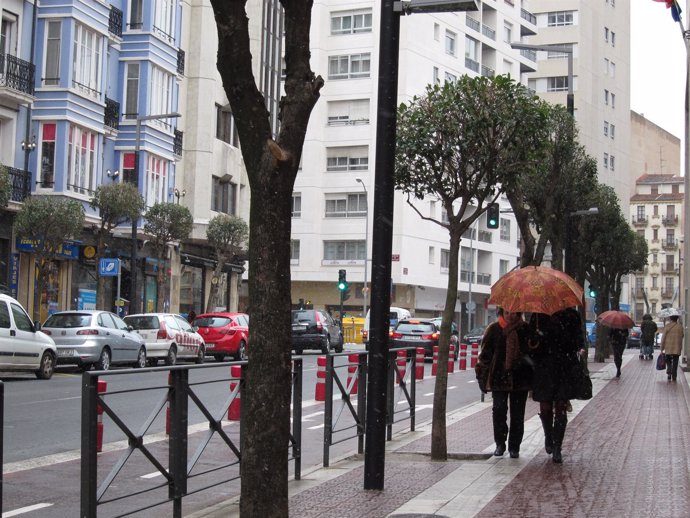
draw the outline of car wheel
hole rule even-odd
[[[137,360],[134,364],[134,368],[145,368],[147,364],[146,352],[144,347],[141,347],[138,353]]]
[[[44,352],[40,362],[40,368],[35,372],[36,378],[47,380],[51,378],[54,372],[55,364],[55,359],[53,355],[49,352]]]
[[[165,358],[165,365],[168,366],[173,366],[176,364],[177,358],[176,346],[173,343],[169,349]]]
[[[223,362],[224,358],[225,360],[225,355],[221,354],[215,354],[214,357],[217,362]]]
[[[326,336],[321,348],[323,354],[327,354],[329,353],[331,348],[331,344],[330,337]]]
[[[237,353],[235,359],[239,361],[243,361],[247,359],[246,348],[246,344],[244,340],[242,340],[239,345]]]
[[[196,364],[200,364],[204,363],[205,359],[205,349],[203,345],[200,345],[198,351],[195,361]]]
[[[101,352],[99,359],[94,365],[96,370],[102,370],[106,371],[110,369],[111,363],[111,355],[110,350],[106,347],[104,347]]]
[[[344,341],[342,337],[341,338],[340,343],[335,348],[336,353],[342,353],[343,351],[344,345]]]

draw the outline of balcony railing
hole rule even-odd
[[[490,27],[486,25],[482,24],[482,34],[493,40],[497,39],[496,38],[496,31]]]
[[[676,215],[672,216],[664,216],[662,219],[662,223],[666,226],[676,226],[678,223],[678,217],[679,216]]]
[[[488,243],[492,243],[492,241],[493,233],[488,231],[480,230],[478,232],[478,240],[482,242]]]
[[[175,129],[174,132],[174,136],[173,151],[174,155],[178,156],[182,156],[183,144],[183,132],[179,130]]]
[[[521,8],[521,18],[522,18],[534,25],[536,25],[537,21],[537,20],[536,16],[523,8]]]
[[[11,189],[11,200],[17,202],[22,202],[30,195],[31,191],[30,185],[31,179],[31,172],[22,170],[12,167],[6,167],[10,178],[12,188]]]
[[[177,58],[177,73],[180,75],[184,75],[185,69],[185,51],[181,49],[178,49]]]
[[[675,239],[666,239],[662,241],[662,248],[665,250],[673,250],[677,249],[678,245],[678,241]]]
[[[664,298],[669,299],[673,297],[674,291],[672,290],[662,290],[661,293],[661,297]]]
[[[478,32],[480,32],[481,28],[481,23],[477,20],[468,15],[467,17],[466,15],[466,25],[472,29]]]
[[[35,65],[9,54],[0,54],[0,85],[25,94],[34,95],[34,83]]]
[[[674,263],[664,263],[662,267],[663,274],[664,273],[675,273],[678,266]]]
[[[487,77],[491,78],[494,77],[495,73],[494,69],[492,69],[484,65],[481,65],[481,75]]]
[[[647,226],[648,222],[648,217],[646,216],[634,216],[632,220],[632,224],[635,226],[643,226],[641,227]]]
[[[534,62],[538,61],[537,60],[537,55],[536,51],[529,49],[521,49],[520,52],[521,55]]]
[[[114,35],[120,37],[122,36],[123,18],[123,12],[119,9],[113,6],[110,7],[109,22],[109,32]]]
[[[120,103],[114,100],[105,97],[104,121],[104,125],[111,128],[116,130],[119,129]]]
[[[471,70],[476,71],[474,72],[479,72],[480,66],[478,62],[468,57],[465,57],[465,66]]]
[[[492,284],[491,281],[491,274],[489,273],[479,273],[478,271],[477,276],[477,284],[486,285],[490,286]]]

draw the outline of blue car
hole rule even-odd
[[[594,322],[586,322],[587,338],[588,343],[590,347],[594,347],[596,343],[596,323]]]

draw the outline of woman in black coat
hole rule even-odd
[[[498,321],[488,326],[483,337],[478,361],[475,370],[482,392],[492,392],[493,405],[492,409],[494,437],[496,445],[494,455],[501,456],[505,453],[507,439],[510,458],[518,458],[521,443],[524,433],[524,416],[527,397],[532,381],[532,370],[528,357],[529,326],[522,318],[522,314],[499,310]],[[509,405],[510,407],[510,427],[507,421]]]
[[[561,447],[567,424],[567,408],[570,400],[576,398],[573,370],[579,360],[577,356],[578,351],[585,348],[585,344],[581,321],[578,312],[571,307],[549,316],[542,314],[533,314],[530,323],[533,338],[530,343],[531,355],[534,362],[533,400],[540,402],[540,416],[544,431],[546,452],[553,455],[553,462],[562,463]]]

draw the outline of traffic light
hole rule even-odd
[[[492,203],[488,205],[486,213],[487,218],[486,221],[486,225],[488,229],[499,229],[500,208],[498,203]]]
[[[344,269],[340,269],[339,271],[338,286],[338,290],[342,292],[343,292],[348,289],[348,285],[346,277],[346,270]]]
[[[596,288],[595,286],[590,284],[588,292],[588,296],[591,298],[596,298],[597,292]]]

